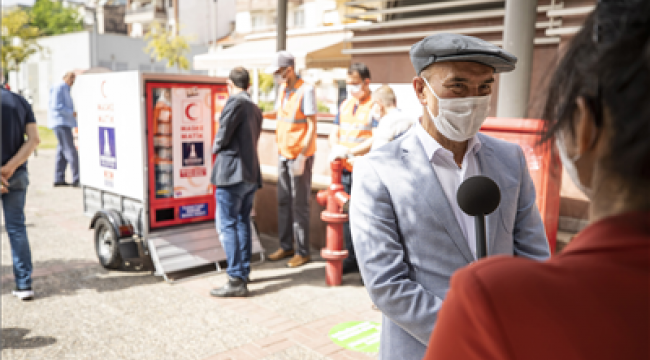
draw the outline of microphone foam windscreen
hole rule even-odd
[[[500,191],[498,186],[491,178],[484,176],[475,176],[467,179],[460,185],[457,194],[457,201],[460,208],[467,214],[471,216],[484,215],[492,213],[498,206],[500,202]]]

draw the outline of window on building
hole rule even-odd
[[[263,28],[266,24],[265,23],[265,19],[263,15],[264,14],[252,14],[251,17],[251,24],[253,29],[259,29]]]
[[[293,12],[293,21],[294,27],[304,27],[305,21],[305,16],[304,9],[298,9]]]

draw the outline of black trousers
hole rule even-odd
[[[343,230],[345,246],[348,252],[348,256],[343,262],[343,267],[345,268],[349,267],[354,268],[358,268],[358,265],[355,253],[350,227],[350,222],[343,223]],[[352,173],[344,169],[342,172],[342,176],[341,181],[345,191],[351,195],[352,181]]]

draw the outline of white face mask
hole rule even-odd
[[[556,145],[559,151],[560,158],[563,165],[569,175],[571,179],[578,189],[584,193],[588,198],[591,198],[593,193],[591,189],[586,186],[582,184],[576,167],[574,162],[578,161],[581,155],[577,155],[570,159],[566,151],[566,147],[562,133],[558,133],[556,139]]]
[[[279,85],[280,84],[284,83],[286,81],[285,77],[287,73],[288,69],[286,67],[285,70],[279,72],[275,74],[274,75],[274,82]]]
[[[358,93],[362,91],[362,84],[352,85],[353,84],[348,84],[347,86],[346,84],[346,89],[348,96],[348,97],[352,97],[356,95],[358,95]]]
[[[477,134],[486,118],[490,107],[490,95],[484,96],[443,99],[437,96],[433,89],[425,78],[423,78],[429,89],[438,100],[438,107],[439,111],[438,116],[434,116],[428,106],[426,108],[437,129],[442,135],[451,140],[459,142],[465,141]]]

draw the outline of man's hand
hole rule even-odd
[[[262,114],[264,119],[276,120],[277,118],[277,111],[266,111],[268,112],[263,112],[263,114]]]
[[[4,165],[0,170],[0,176],[2,179],[2,183],[7,182],[7,187],[8,185],[8,179],[10,179],[13,175],[16,169],[17,168],[12,167],[8,165]]]
[[[337,145],[332,148],[332,149],[329,156],[328,161],[331,162],[337,159],[343,159],[348,158],[351,154],[350,155],[350,150],[346,147],[342,145]]]
[[[9,186],[8,179],[3,176],[0,176],[0,193],[4,194],[9,192],[8,187]]]
[[[73,115],[76,119],[77,117],[77,112],[73,112]]]

